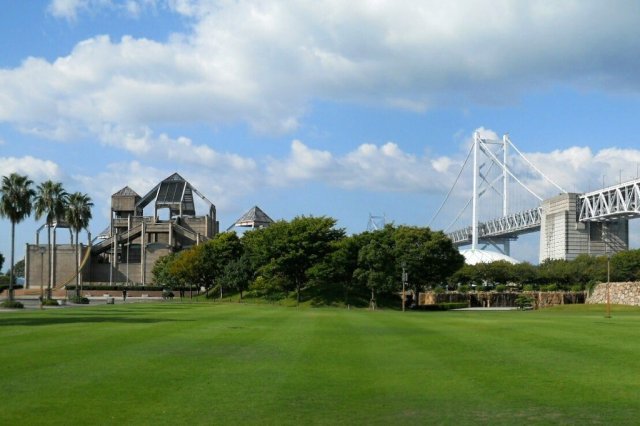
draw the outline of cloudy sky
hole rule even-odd
[[[91,228],[95,235],[108,224],[110,195],[127,184],[142,195],[174,171],[187,178],[217,206],[222,230],[256,203],[275,219],[289,219],[301,214],[330,215],[351,233],[365,231],[370,214],[383,215],[397,224],[428,225],[465,161],[473,132],[500,137],[505,133],[531,161],[568,191],[579,192],[637,177],[640,160],[640,3],[633,1],[536,1],[316,0],[312,1],[194,0],[2,0],[0,32],[0,174],[24,173],[37,183],[50,179],[63,182],[67,190],[87,192],[96,204]],[[470,188],[464,173],[459,187],[432,226],[446,228],[467,200]],[[31,218],[18,226],[17,256],[23,255],[25,242],[33,242],[37,223]],[[537,261],[537,238],[526,238],[514,244],[515,256]],[[539,177],[523,170],[523,180],[548,196],[555,191]],[[2,219],[0,251],[8,257],[10,224]],[[519,208],[534,207],[523,197]],[[631,244],[639,244],[635,230]]]

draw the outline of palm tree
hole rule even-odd
[[[14,297],[13,291],[14,273],[15,232],[15,225],[30,215],[32,207],[31,203],[35,193],[31,186],[33,183],[27,176],[23,176],[16,173],[12,173],[8,177],[3,175],[0,190],[1,194],[0,199],[0,216],[8,218],[11,222],[11,257],[10,261],[11,265],[9,287],[9,301],[13,301]]]
[[[51,299],[51,292],[54,272],[52,256],[53,248],[51,245],[51,227],[55,221],[63,218],[65,211],[68,196],[61,183],[48,180],[38,185],[34,204],[36,221],[44,215],[46,220],[47,230],[48,259],[49,269],[49,278],[47,288],[47,299]]]
[[[79,261],[79,234],[81,230],[87,227],[92,216],[91,211],[93,204],[90,197],[86,194],[75,192],[68,197],[68,203],[65,216],[68,223],[71,228],[75,233],[75,243],[76,251],[75,255],[76,261],[76,297],[80,297]]]

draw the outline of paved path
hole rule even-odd
[[[470,308],[465,308],[455,309],[453,310],[460,311],[507,311],[518,310],[518,308],[516,307],[472,307]]]
[[[40,303],[38,297],[25,297],[15,299],[24,305],[24,309],[6,309],[0,308],[0,312],[24,312],[24,310],[40,310]],[[54,309],[77,308],[100,305],[105,305],[107,302],[107,298],[103,297],[96,297],[94,298],[90,298],[90,304],[81,304],[65,303],[64,305],[54,306],[44,306],[43,309],[47,310]],[[145,303],[162,301],[162,298],[154,298],[148,297],[142,298],[132,297],[128,297],[125,303],[120,296],[120,298],[114,298],[115,305],[116,304]]]

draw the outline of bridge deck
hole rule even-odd
[[[600,222],[625,218],[631,219],[632,218],[640,217],[640,179],[635,179],[630,181],[584,194],[579,197],[580,207],[579,220],[583,222],[597,221]]]
[[[481,240],[486,240],[494,238],[512,238],[522,234],[538,231],[540,228],[542,213],[541,206],[536,208],[519,212],[478,224],[478,238]],[[467,227],[448,234],[455,245],[461,245],[470,244],[472,240],[472,227]]]

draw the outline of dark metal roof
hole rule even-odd
[[[140,200],[135,206],[142,209],[155,199],[155,204],[156,208],[169,208],[171,216],[180,214],[192,216],[196,214],[193,194],[195,193],[212,207],[212,203],[198,191],[187,181],[176,172],[159,183]]]
[[[257,206],[254,206],[248,211],[244,214],[232,225],[227,229],[229,230],[234,227],[248,227],[257,228],[264,227],[268,226],[274,222],[266,213]]]

